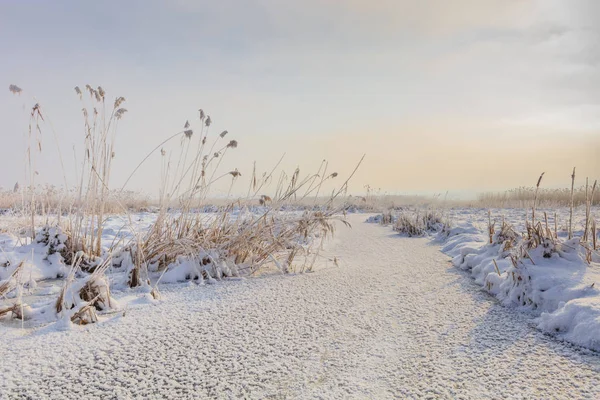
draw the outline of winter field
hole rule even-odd
[[[351,229],[336,221],[336,237],[327,241],[311,273],[282,273],[275,268],[256,275],[196,281],[177,274],[159,284],[160,300],[148,294],[158,274],[152,274],[149,287],[128,288],[124,274],[111,266],[103,277],[110,286],[111,306],[95,311],[95,323],[78,324],[56,315],[54,307],[65,280],[46,275],[58,267],[43,259],[48,247],[41,244],[15,246],[16,237],[5,233],[2,246],[5,259],[29,258],[22,275],[30,282],[19,287],[20,302],[29,304],[24,321],[7,315],[1,321],[2,380],[0,398],[22,398],[254,398],[597,398],[600,394],[600,361],[596,349],[598,291],[591,287],[598,267],[566,251],[545,259],[535,248],[529,252],[536,265],[509,266],[496,244],[487,245],[488,213],[480,209],[448,210],[448,218],[454,225],[448,232],[409,237],[384,226],[365,222],[369,214],[348,214]],[[110,243],[125,224],[124,217],[109,218],[102,240]],[[516,222],[525,219],[522,210],[492,210],[492,218]],[[146,230],[156,215],[136,214],[137,229]],[[533,277],[524,287],[511,279],[512,272]],[[517,291],[536,301],[537,309],[514,298]],[[64,302],[76,300],[76,310],[84,303],[71,288]],[[501,276],[487,263],[496,257]],[[70,285],[77,289],[86,278],[84,274]],[[15,296],[9,294],[2,304],[13,305]]]
[[[599,210],[591,207],[572,210],[566,208],[534,210],[539,220],[527,209],[451,209],[442,211],[422,210],[383,214],[372,217],[367,221],[389,224],[400,234],[408,236],[422,236],[433,235],[433,242],[441,247],[441,251],[451,257],[453,266],[467,272],[478,285],[495,297],[505,306],[532,315],[539,329],[557,338],[600,352],[600,292],[596,286],[600,276],[600,256],[598,244],[598,233],[593,219]]]
[[[74,92],[82,104],[84,133],[73,185],[65,175],[62,189],[38,181],[37,161],[42,155],[44,132],[53,129],[41,104],[31,106],[26,163],[27,179],[10,190],[0,191],[0,346],[3,357],[0,386],[0,398],[454,398],[598,398],[600,394],[600,316],[598,214],[595,182],[577,187],[574,169],[570,189],[543,189],[541,175],[535,187],[482,195],[471,202],[451,202],[444,197],[386,196],[366,186],[364,195],[349,196],[350,183],[365,157],[342,177],[324,159],[315,171],[282,171],[278,164],[264,173],[223,167],[239,146],[226,130],[214,133],[211,118],[203,111],[152,149],[117,188],[111,182],[118,123],[127,113],[123,96],[109,102],[103,89],[87,86]],[[126,188],[149,159],[160,167],[158,198],[138,197]],[[22,90],[12,84],[9,90],[19,96]],[[216,186],[223,195],[212,198]]]

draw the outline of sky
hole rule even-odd
[[[81,161],[84,136],[80,100],[72,88],[102,85],[110,99],[124,95],[128,112],[119,124],[111,185],[119,188],[142,159],[163,140],[181,130],[186,120],[199,132],[198,108],[212,116],[211,135],[227,130],[240,145],[229,152],[220,167],[225,172],[237,168],[242,174],[232,192],[244,192],[255,161],[258,171],[270,171],[285,153],[281,167],[290,174],[299,166],[302,175],[314,173],[325,158],[331,171],[339,172],[338,185],[350,174],[364,153],[365,159],[350,183],[350,193],[364,194],[366,185],[389,194],[428,194],[449,192],[458,196],[535,184],[540,173],[545,172],[544,184],[549,187],[568,187],[572,168],[577,166],[580,185],[586,176],[600,178],[600,28],[594,17],[600,15],[600,1],[442,0],[421,1],[395,0],[282,0],[62,1],[0,0],[0,77],[5,88],[0,94],[0,185],[7,188],[25,180],[28,121],[32,104],[40,103],[47,121],[41,126],[43,151],[35,156],[38,183],[75,183],[77,160]],[[157,195],[162,157],[158,151],[138,170],[126,188]],[[173,160],[178,155],[180,139],[165,146]],[[19,96],[7,90],[12,83],[24,90]],[[215,190],[222,194],[230,189],[224,181]],[[57,146],[62,154],[64,169],[59,161]]]

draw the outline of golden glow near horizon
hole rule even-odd
[[[8,55],[0,67],[5,86],[15,83],[25,90],[20,97],[5,91],[0,97],[0,118],[3,126],[0,159],[9,167],[0,178],[0,185],[9,188],[22,178],[29,107],[34,95],[50,117],[68,166],[74,164],[71,147],[82,147],[80,104],[71,89],[76,85],[102,85],[111,96],[126,96],[128,113],[120,124],[112,182],[121,185],[140,160],[162,140],[180,129],[187,119],[198,129],[197,108],[203,108],[213,117],[213,135],[226,128],[240,144],[223,162],[223,171],[238,168],[243,175],[232,191],[244,194],[255,160],[259,171],[269,171],[286,152],[282,166],[290,175],[298,165],[304,173],[315,172],[324,158],[343,180],[365,153],[365,161],[350,184],[350,192],[361,193],[366,185],[392,193],[498,190],[535,183],[540,172],[545,171],[544,185],[567,187],[572,167],[577,166],[580,179],[600,177],[600,29],[594,19],[600,12],[600,2],[589,1],[357,1],[309,0],[301,3],[265,0],[213,2],[180,0],[172,2],[148,1],[142,10],[129,3],[119,5],[119,12],[100,4],[44,3],[33,9],[23,2],[0,4],[0,34],[14,39],[0,42],[1,53]],[[39,159],[39,182],[62,183],[62,176],[50,128],[44,127],[44,153]],[[158,155],[141,168],[129,188],[155,194],[161,163]],[[225,194],[230,188],[225,181],[217,189]],[[166,148],[175,154],[179,145],[177,141]],[[74,180],[73,168],[67,168],[68,179]],[[26,16],[28,25],[18,23]]]

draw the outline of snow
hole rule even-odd
[[[561,342],[535,328],[530,314],[516,311],[495,301],[461,270],[450,265],[436,243],[424,238],[406,238],[378,225],[364,223],[364,215],[351,215],[352,230],[338,225],[336,239],[327,245],[326,256],[339,258],[339,267],[324,259],[311,274],[266,274],[255,278],[222,280],[212,285],[180,284],[163,285],[161,301],[150,300],[146,295],[133,292],[121,294],[122,309],[104,316],[99,323],[81,327],[69,324],[23,329],[1,324],[0,398],[72,399],[87,398],[413,398],[600,398],[600,362],[597,353]],[[474,248],[480,247],[475,229],[465,228],[462,234]],[[588,304],[589,313],[598,311]]]
[[[579,245],[581,232],[575,232],[575,239],[565,240],[566,232],[562,228],[559,234],[563,241],[555,248],[540,246],[529,251],[530,259],[523,259],[515,267],[511,262],[501,240],[490,243],[481,223],[476,227],[477,222],[487,218],[487,212],[456,210],[453,213],[453,222],[457,227],[450,230],[449,236],[439,238],[443,242],[442,251],[453,257],[454,266],[468,271],[475,281],[500,300],[504,305],[533,313],[537,317],[536,321],[538,328],[563,340],[595,350],[600,351],[600,292],[594,283],[600,282],[600,268],[597,251],[593,255],[591,264],[586,263],[583,248]],[[505,220],[517,226],[524,220],[524,213],[513,210],[497,210],[495,216],[504,215]],[[567,210],[559,210],[563,221],[568,221]],[[494,259],[499,267],[497,272]]]

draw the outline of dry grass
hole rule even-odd
[[[443,214],[439,210],[433,209],[418,209],[414,211],[404,211],[399,214],[394,225],[394,230],[400,233],[408,235],[409,237],[422,236],[429,232],[438,232],[449,228],[449,222],[445,219]]]
[[[505,255],[510,254],[514,263],[524,258],[529,259],[533,263],[528,251],[539,247],[543,248],[542,254],[544,258],[549,258],[560,250],[565,244],[559,240],[558,233],[557,213],[554,213],[554,225],[553,230],[549,223],[547,212],[544,212],[544,219],[540,221],[536,220],[536,208],[538,204],[538,194],[543,176],[543,172],[538,180],[532,201],[532,217],[530,222],[526,217],[524,234],[517,233],[511,225],[502,220],[502,225],[499,232],[495,232],[495,224],[491,218],[491,212],[488,212],[488,231],[490,239],[490,244],[503,244]],[[596,228],[596,222],[592,216],[591,210],[594,200],[597,183],[596,180],[590,189],[589,180],[587,179],[583,191],[586,209],[584,227],[581,237],[575,240],[585,253],[587,262],[592,263],[593,254],[597,254],[597,246],[598,232]],[[576,176],[574,167],[571,177],[571,189],[567,192],[569,196],[567,203],[569,207],[569,219],[567,229],[567,240],[574,239],[573,222],[573,211],[576,193],[574,189]]]
[[[15,287],[17,279],[25,263],[24,260],[19,263],[15,269],[8,278],[0,283],[0,298],[4,296]],[[0,267],[1,268],[7,268],[5,267]]]
[[[25,200],[32,196],[29,187],[23,187],[18,185],[16,190],[0,190],[0,209],[5,213],[9,213],[13,215],[31,215],[32,211],[43,220],[46,216],[50,216],[75,212],[85,206],[78,199],[77,189],[73,188],[68,191],[64,190],[64,188],[51,185],[35,186],[33,195],[37,200],[35,204],[35,209],[31,210],[31,204]],[[150,197],[141,193],[130,191],[110,190],[105,201],[105,209],[106,213],[114,214],[123,212],[123,207],[130,211],[134,212],[147,210],[154,206],[158,206],[157,202],[152,201]]]
[[[578,207],[586,204],[586,186],[574,187],[572,195],[570,185],[568,188],[560,189],[551,189],[539,188],[536,196],[536,187],[522,187],[502,192],[490,192],[480,194],[475,202],[465,202],[464,206],[471,206],[489,208],[530,208],[535,199],[539,208],[547,208],[570,207],[571,203],[571,196],[573,199],[573,206]],[[594,198],[591,206],[600,205],[600,199]]]
[[[104,90],[86,85],[85,90],[74,88],[83,106],[84,148],[76,185],[71,189],[65,180],[64,188],[38,185],[32,172],[26,185],[16,185],[12,191],[0,192],[0,205],[14,213],[30,216],[30,235],[60,257],[71,269],[54,304],[56,314],[80,325],[98,321],[96,312],[112,308],[110,290],[106,272],[116,261],[115,268],[126,268],[128,285],[132,287],[155,285],[150,292],[157,299],[160,279],[166,271],[177,268],[182,258],[194,264],[200,279],[214,280],[241,274],[252,274],[267,265],[275,266],[282,272],[311,270],[320,255],[320,249],[325,239],[334,234],[334,219],[344,220],[343,215],[348,206],[344,200],[350,179],[356,170],[328,197],[319,196],[322,186],[339,176],[329,170],[325,160],[316,172],[303,175],[298,168],[289,175],[284,172],[275,180],[277,164],[270,172],[260,175],[254,169],[246,197],[233,199],[229,197],[209,219],[198,211],[210,205],[211,188],[218,182],[229,181],[230,192],[242,174],[237,169],[221,171],[222,160],[240,145],[235,139],[226,139],[227,131],[211,135],[212,119],[200,109],[197,120],[184,122],[182,130],[170,136],[151,151],[133,171],[120,190],[109,189],[115,139],[119,121],[125,113],[123,97],[117,97],[114,102],[108,101]],[[107,215],[114,212],[128,214],[132,226],[130,210],[148,205],[126,189],[126,185],[140,168],[155,155],[161,159],[162,171],[156,221],[145,234],[133,231],[135,238],[127,243],[115,243],[109,250],[102,247],[102,231]],[[30,126],[29,170],[34,172],[36,156],[42,151],[41,134],[47,118],[37,102],[32,108]],[[36,234],[37,224],[43,217],[47,224]],[[0,288],[6,291],[13,290],[10,279]],[[240,215],[239,210],[251,205],[256,207]],[[289,212],[296,205],[301,205],[303,212]],[[49,223],[51,214],[56,217],[54,230]],[[267,194],[268,185],[275,181],[276,188]],[[175,143],[176,150],[168,150]]]

